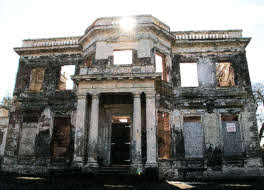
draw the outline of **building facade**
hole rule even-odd
[[[264,174],[259,143],[255,111],[245,49],[251,39],[243,37],[241,30],[198,31],[186,31],[172,32],[167,25],[150,15],[138,15],[140,16],[99,18],[87,28],[83,36],[59,38],[24,40],[23,45],[15,50],[20,56],[13,103],[10,113],[4,158],[1,167],[2,171],[26,174],[46,174],[52,170],[77,169],[81,172],[99,172],[104,168],[115,166],[127,166],[131,174],[140,174],[148,171],[156,171],[162,179],[197,177],[209,178],[214,177],[260,176]]]

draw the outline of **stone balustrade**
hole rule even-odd
[[[57,46],[74,45],[78,44],[78,41],[80,37],[76,36],[78,37],[74,37],[56,38],[38,39],[33,39],[23,40],[23,44],[22,47],[46,47]]]
[[[171,33],[175,36],[176,40],[185,40],[202,39],[222,39],[237,38],[241,38],[242,36],[242,30],[212,30],[210,31],[185,31],[173,32]]]
[[[138,73],[151,73],[155,72],[155,69],[153,65],[139,66],[133,66],[129,65],[127,66],[116,66],[98,67],[86,67],[84,66],[80,68],[80,75],[117,75],[129,73],[129,74]]]

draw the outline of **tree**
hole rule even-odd
[[[5,107],[9,110],[10,110],[12,103],[12,98],[9,94],[5,96],[4,96],[0,104],[0,105]]]
[[[253,96],[256,107],[256,114],[258,123],[261,124],[261,127],[259,135],[259,137],[260,141],[263,136],[264,130],[264,82],[257,82],[259,83],[254,83],[252,87],[253,92]]]

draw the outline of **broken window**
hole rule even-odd
[[[188,158],[203,158],[203,134],[203,128],[202,128],[200,116],[192,116],[188,117],[184,117],[183,119],[184,123],[184,141],[185,157]]]
[[[70,77],[72,75],[74,75],[75,71],[75,66],[73,65],[64,65],[66,66],[62,66],[61,69],[60,78],[58,86],[59,91],[60,90],[72,90],[74,85],[74,84]]]
[[[29,89],[31,91],[41,91],[42,87],[42,83],[44,79],[44,68],[34,68],[33,70],[32,68],[31,75]]]
[[[197,63],[180,63],[180,67],[181,83],[181,87],[195,87],[199,86],[198,80],[197,67]]]
[[[166,64],[166,60],[165,55],[160,53],[156,53],[155,56],[155,62],[156,72],[161,72],[162,74],[162,80],[167,81],[167,73]]]
[[[228,86],[235,86],[234,71],[234,70],[231,63],[229,62],[222,62],[220,63],[216,63],[216,75],[218,83],[218,86],[223,86],[221,87]]]
[[[221,120],[222,118],[222,129],[224,144],[224,156],[240,156],[242,153],[241,136],[240,131],[240,127],[238,119],[238,115],[232,114],[228,115],[222,115]]]
[[[132,50],[115,50],[113,54],[114,54],[114,65],[123,65],[132,64]]]
[[[71,148],[71,127],[70,118],[66,117],[67,118],[62,117],[60,118],[55,118],[54,121],[54,127],[53,134],[52,145],[51,150],[52,148],[52,154],[54,158],[64,157],[65,158],[70,158],[72,152]]]
[[[160,159],[169,159],[170,157],[171,135],[170,134],[169,116],[169,113],[166,113],[158,112],[158,154]]]

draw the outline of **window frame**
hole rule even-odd
[[[161,51],[155,51],[155,72],[157,72],[156,70],[157,68],[157,64],[156,60],[157,62],[156,56],[160,56],[162,60],[162,74],[161,78],[163,82],[164,81],[168,82],[168,78],[167,65],[167,59],[165,54],[160,52]]]
[[[65,66],[74,66],[73,76],[74,74],[75,76],[76,69],[76,65],[72,64],[68,64],[70,65],[61,65],[60,67],[59,82],[58,82],[56,90],[61,91],[65,91],[70,90],[70,91],[75,89],[75,85],[71,78],[67,79],[65,83],[66,85],[65,89],[61,90],[59,89],[59,85],[61,84],[59,84],[62,73],[62,68]],[[67,89],[67,81],[70,80],[71,80],[73,84],[72,83],[72,88],[71,89]]]

